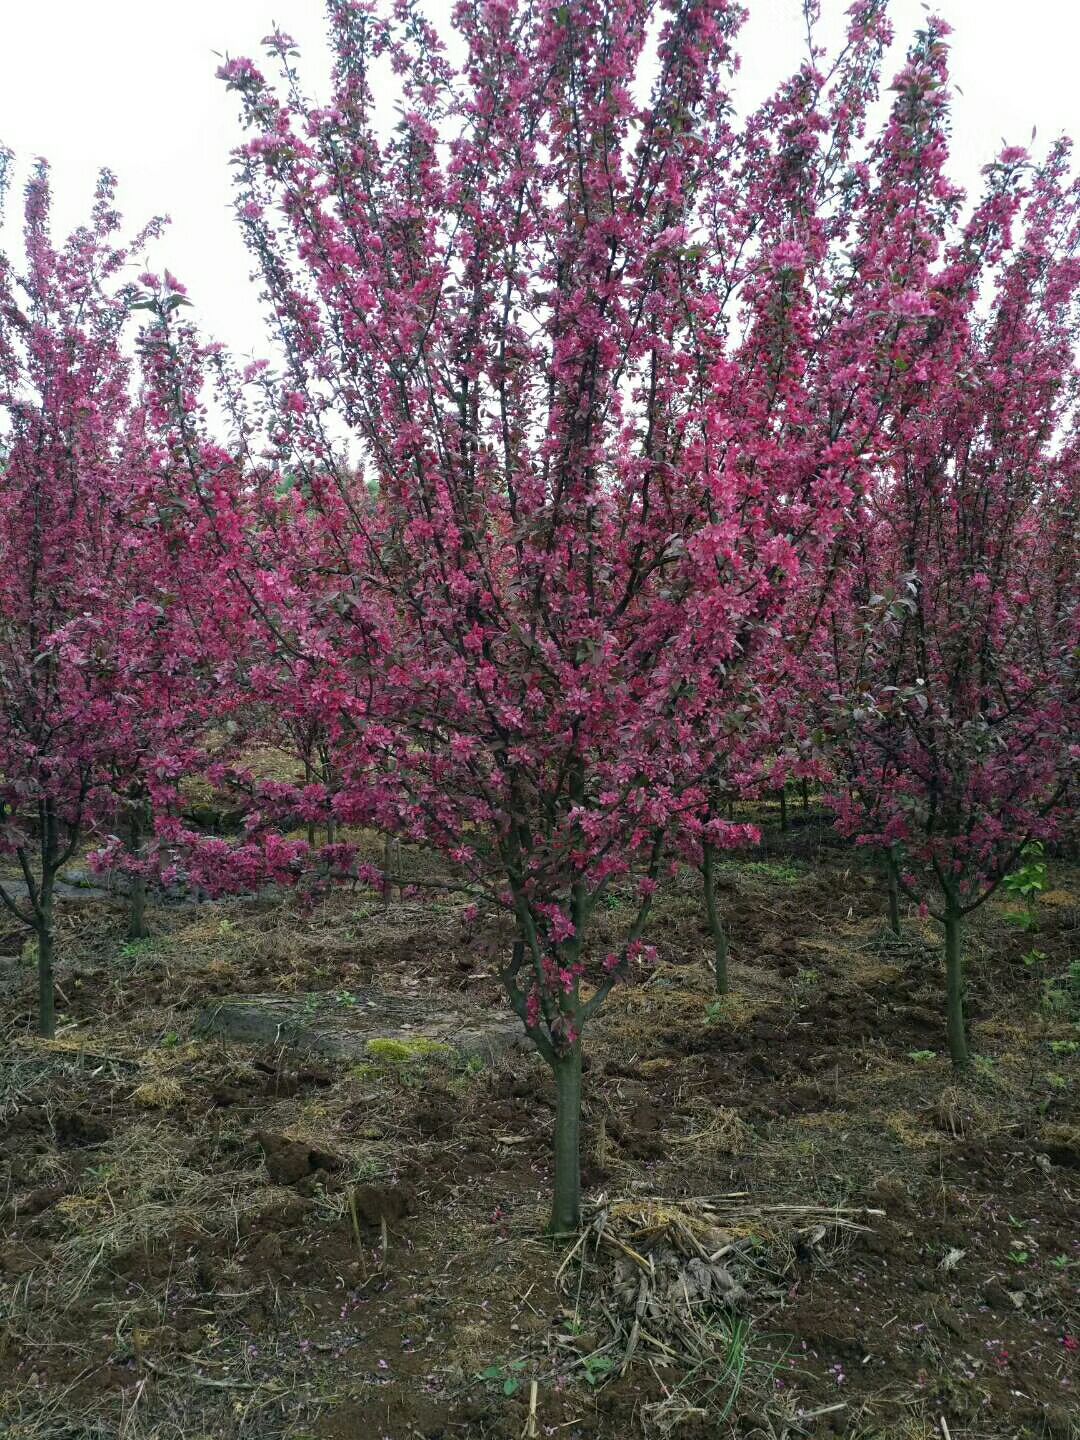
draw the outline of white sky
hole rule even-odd
[[[151,257],[156,266],[168,265],[187,285],[204,329],[242,355],[266,351],[249,262],[231,216],[229,151],[239,135],[236,100],[215,77],[219,52],[263,59],[260,41],[276,22],[301,43],[309,90],[324,97],[327,65],[321,0],[95,0],[0,0],[0,141],[16,151],[17,169],[2,238],[10,249],[17,238],[21,185],[32,157],[43,154],[53,165],[56,229],[64,232],[86,216],[97,170],[106,165],[120,176],[120,204],[132,232],[153,214],[168,213],[174,223]],[[1075,75],[1080,46],[1080,4],[1073,0],[940,0],[935,8],[952,24],[952,71],[959,90],[954,115],[954,177],[973,188],[980,168],[1004,142],[1027,145],[1037,124],[1036,150],[1063,131],[1080,138],[1080,94]],[[740,39],[743,65],[737,92],[744,105],[754,103],[799,61],[804,43],[800,0],[747,0],[751,18]],[[889,68],[896,69],[908,36],[927,16],[921,0],[892,0],[897,46]],[[822,0],[824,39],[837,35],[847,0]],[[432,18],[450,14],[450,0],[428,0]]]

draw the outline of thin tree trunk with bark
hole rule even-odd
[[[728,940],[716,897],[716,862],[715,847],[706,841],[702,847],[702,871],[705,894],[707,924],[713,945],[713,970],[716,993],[720,995],[728,994]]]
[[[38,949],[39,1033],[46,1038],[54,1037],[56,1024],[55,1017],[54,953],[55,941],[54,918],[54,900],[55,882],[61,861],[58,820],[51,800],[43,800],[39,805],[40,882],[35,896],[28,863],[23,866],[27,879]],[[74,847],[74,840],[67,852],[69,856]]]
[[[901,939],[900,891],[896,860],[891,850],[884,850],[884,861],[888,891],[888,917],[889,929],[896,939]]]
[[[309,848],[315,850],[317,843],[317,829],[315,820],[309,819],[306,823],[306,837]],[[312,761],[309,753],[304,755],[304,768],[305,786],[313,785],[315,773]]]
[[[387,833],[384,842],[383,873],[384,880],[382,898],[382,910],[388,910],[391,902],[391,880],[394,839]]]
[[[130,882],[129,901],[128,928],[127,932],[129,940],[140,940],[148,937],[149,929],[146,920],[146,883],[145,878],[141,872],[132,875]],[[140,859],[142,843],[142,828],[141,817],[138,810],[134,810],[130,819],[129,840],[130,853],[136,860]]]
[[[961,1070],[967,1067],[969,1058],[963,1003],[962,932],[962,913],[954,899],[948,898],[944,921],[945,939],[947,1031],[949,1052],[954,1069]]]
[[[572,1233],[579,1228],[581,1217],[581,1183],[580,1134],[582,1099],[582,1060],[581,1041],[579,1037],[566,1051],[558,1053],[551,1062],[556,1085],[556,1104],[554,1154],[554,1191],[549,1233],[557,1235]]]
[[[55,1007],[54,956],[55,937],[53,921],[53,897],[54,877],[53,873],[46,873],[42,878],[38,900],[35,930],[37,943],[38,997],[38,1031],[41,1036],[48,1038],[54,1037],[56,1028]]]

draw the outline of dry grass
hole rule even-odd
[[[557,1338],[581,1366],[597,1376],[625,1374],[633,1362],[673,1368],[679,1379],[666,1387],[664,1400],[646,1407],[647,1434],[669,1435],[692,1416],[719,1426],[731,1412],[747,1377],[754,1302],[773,1297],[794,1263],[797,1250],[829,1245],[860,1230],[879,1212],[794,1205],[759,1205],[743,1194],[696,1199],[630,1198],[599,1201],[591,1210],[582,1235],[567,1254],[556,1277],[574,1319],[569,1332]]]
[[[753,1132],[735,1109],[713,1103],[703,1098],[696,1098],[690,1102],[693,1127],[688,1134],[674,1137],[671,1143],[678,1148],[683,1164],[698,1162],[705,1167],[718,1157],[744,1154],[752,1147]]]
[[[149,1249],[168,1242],[169,1237],[183,1229],[202,1235],[235,1230],[239,1215],[251,1206],[254,1187],[251,1173],[217,1171],[210,1175],[183,1162],[186,1147],[183,1135],[163,1121],[154,1127],[130,1127],[119,1140],[101,1147],[97,1162],[78,1191],[59,1203],[61,1211],[77,1222],[70,1236],[55,1247],[49,1265],[49,1284],[69,1304],[93,1281],[98,1268],[135,1248]]]
[[[50,1045],[14,1035],[0,1059],[0,1123],[37,1106],[47,1117],[40,1154],[29,1153],[17,1193],[42,1184],[68,1188],[28,1233],[41,1256],[16,1278],[3,1275],[7,1344],[33,1353],[45,1383],[20,1370],[0,1405],[0,1431],[16,1440],[210,1440],[293,1440],[361,1384],[371,1348],[301,1360],[299,1336],[333,1332],[342,1290],[336,1277],[352,1245],[347,1186],[414,1170],[421,1208],[392,1238],[386,1271],[364,1253],[374,1285],[409,1277],[385,1302],[388,1311],[417,1294],[435,1307],[428,1331],[442,1377],[459,1398],[494,1360],[527,1355],[546,1388],[590,1405],[582,1353],[552,1336],[547,1298],[556,1263],[542,1231],[550,1114],[542,1104],[507,1102],[526,1073],[518,1057],[470,1077],[449,1066],[373,1067],[278,1097],[264,1055],[187,1038],[195,1008],[213,986],[299,990],[348,985],[348,967],[408,955],[392,979],[405,997],[463,943],[456,903],[395,902],[386,913],[369,896],[340,894],[309,915],[291,901],[273,907],[240,901],[155,916],[158,932],[147,946],[124,947],[116,912],[96,903],[62,916],[65,988],[84,968],[92,1020]],[[780,1079],[743,1077],[751,1048],[784,1065],[784,1043],[735,1035],[760,1021],[793,1038],[814,1030],[819,1006],[857,996],[864,1013],[902,981],[919,983],[902,998],[928,1010],[939,1003],[938,937],[928,926],[899,949],[882,942],[879,917],[849,913],[843,897],[819,925],[825,885],[736,871],[728,895],[761,903],[764,964],[732,966],[734,995],[717,1006],[701,956],[697,895],[688,879],[658,911],[658,938],[691,964],[661,963],[638,987],[617,990],[594,1034],[593,1057],[618,1061],[613,1081],[598,1063],[587,1082],[590,1147],[629,1208],[613,1207],[614,1232],[645,1258],[677,1249],[675,1219],[689,1202],[657,1200],[711,1183],[761,1196],[859,1201],[881,1175],[946,1188],[941,1162],[960,1144],[1024,1134],[1067,1149],[1080,1139],[1073,1121],[1036,1113],[1046,1072],[1073,1078],[1076,1058],[1053,1059],[1048,1042],[1074,1033],[1062,1018],[1033,1019],[1012,996],[983,987],[975,1045],[994,1060],[957,1084],[941,1051],[918,1061],[888,1037],[834,1046],[845,1066]],[[786,1289],[795,1245],[821,1258],[810,1283],[827,1301],[832,1280],[864,1266],[831,1223],[817,1242],[792,1213],[769,1212],[744,1200],[745,1210],[710,1219],[752,1271],[754,1306],[706,1316],[690,1304],[701,1347],[687,1387],[640,1336],[636,1365],[654,1363],[670,1394],[646,1414],[620,1411],[607,1433],[728,1433],[721,1414],[733,1392],[761,1440],[793,1440],[817,1424],[773,1392],[768,1348],[753,1321],[779,1301],[766,1288]],[[261,1128],[309,1138],[345,1157],[343,1173],[308,1187],[304,1224],[274,1218],[297,1204],[296,1191],[269,1184],[252,1135]],[[943,1440],[935,1415],[918,1409],[911,1386],[893,1385],[869,1401],[843,1396],[850,1440]],[[282,1280],[250,1255],[265,1232],[302,1251],[311,1239],[333,1239],[324,1296]],[[611,1295],[616,1252],[592,1257],[581,1295],[582,1320],[621,1365],[634,1316],[609,1304],[616,1326],[593,1303]],[[662,1111],[661,1153],[642,1164],[610,1135],[641,1100]],[[60,1146],[55,1129],[74,1107],[107,1118],[110,1138],[85,1150]],[[976,980],[984,987],[1003,920],[992,906],[973,941]],[[796,993],[773,962],[787,957],[766,926],[791,936],[799,962],[820,972]],[[426,1139],[413,1120],[435,1094],[454,1116],[452,1134]],[[165,1311],[186,1286],[199,1315],[194,1335],[178,1336]],[[953,1440],[1015,1439],[988,1411],[979,1423],[954,1426]],[[807,1088],[823,1109],[789,1114],[775,1101],[787,1083]],[[1047,904],[1049,923],[1068,925],[1075,903],[1067,891]],[[212,1114],[207,1096],[214,1084],[242,1094]],[[939,1351],[922,1356],[933,1380],[952,1385]],[[111,1365],[121,1378],[106,1392],[85,1377]],[[200,1254],[216,1266],[214,1281],[194,1276]],[[85,1333],[59,1329],[65,1313],[85,1319]],[[150,1256],[167,1267],[127,1270],[126,1261]],[[712,1077],[727,1064],[737,1083],[725,1091]],[[484,1125],[483,1108],[498,1095],[498,1123]],[[475,1174],[464,1163],[481,1153],[491,1165]],[[642,1327],[671,1349],[664,1325]],[[521,1122],[525,1145],[503,1143]],[[266,1363],[246,1354],[255,1336]]]
[[[148,1109],[171,1109],[179,1105],[184,1099],[184,1088],[178,1080],[168,1076],[161,1076],[145,1081],[135,1088],[131,1097],[135,1104]]]
[[[594,1028],[595,1041],[606,1050],[608,1046],[646,1056],[655,1048],[659,1031],[676,1031],[682,1038],[706,1033],[713,1023],[736,1028],[744,1027],[774,1004],[778,986],[758,974],[743,985],[743,967],[732,967],[732,993],[718,998],[711,984],[711,977],[702,969],[659,964],[644,983],[615,989]]]

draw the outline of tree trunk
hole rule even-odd
[[[149,931],[146,921],[146,885],[145,878],[141,873],[132,876],[130,881],[128,927],[127,934],[129,940],[140,940],[148,937]],[[141,831],[140,817],[136,814],[131,817],[129,844],[131,854],[138,860],[141,852]]]
[[[945,931],[947,1030],[949,1051],[954,1069],[961,1070],[967,1067],[969,1058],[963,1007],[963,982],[961,940],[962,915],[954,903],[948,902],[944,923]]]
[[[145,918],[146,906],[146,886],[145,877],[140,874],[132,876],[129,896],[128,939],[133,941],[145,939],[149,936],[149,929]]]
[[[804,813],[808,811],[809,807],[809,791],[807,778],[803,777],[801,781],[801,795],[802,809]]]
[[[884,853],[884,859],[888,889],[888,903],[889,929],[897,940],[901,939],[900,894],[896,863],[892,854],[887,849]]]
[[[782,832],[786,832],[789,828],[788,821],[786,794],[786,787],[781,787],[778,793],[780,812],[780,827]]]
[[[317,829],[315,821],[309,819],[306,823],[306,839],[309,849],[314,851],[317,844]],[[315,778],[314,767],[309,753],[304,755],[304,771],[305,787],[311,786]]]
[[[552,1066],[556,1083],[557,1097],[554,1149],[554,1193],[549,1232],[556,1235],[572,1233],[579,1228],[581,1217],[580,1130],[582,1094],[582,1061],[580,1037],[570,1049],[557,1055]]]
[[[39,916],[35,929],[38,953],[38,981],[39,995],[38,1018],[38,1032],[42,1037],[53,1038],[56,1029],[54,981],[53,876],[45,875],[42,879],[38,910]]]
[[[319,747],[320,778],[326,789],[328,800],[328,813],[326,823],[326,844],[331,845],[336,844],[338,827],[337,819],[331,810],[334,785],[334,776],[328,751],[324,747]]]
[[[707,921],[714,952],[714,977],[716,994],[723,995],[728,993],[728,941],[716,898],[715,847],[706,842],[703,846],[703,858],[702,871],[704,883]]]
[[[384,881],[382,900],[382,910],[388,910],[391,902],[391,881],[393,850],[393,838],[387,833],[384,842],[383,873]]]

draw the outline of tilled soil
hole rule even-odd
[[[1078,1032],[1063,980],[1077,944],[1076,872],[1058,864],[1033,937],[991,903],[969,936],[969,1008],[978,1063],[959,1081],[945,1062],[937,937],[914,917],[902,946],[881,939],[882,890],[845,850],[820,854],[726,866],[724,900],[733,946],[732,997],[718,1003],[710,993],[698,897],[689,876],[657,905],[652,929],[660,961],[612,998],[589,1043],[584,1176],[591,1201],[735,1194],[760,1224],[741,1227],[766,1258],[783,1242],[786,1256],[740,1311],[716,1316],[716,1355],[690,1377],[645,1348],[620,1375],[609,1322],[586,1271],[578,1294],[555,1281],[565,1253],[543,1238],[555,1092],[542,1062],[527,1053],[470,1062],[441,1050],[343,1063],[196,1034],[200,1009],[212,995],[318,992],[342,1007],[362,984],[481,1010],[499,1005],[496,937],[468,930],[456,905],[398,901],[386,911],[340,895],[313,912],[257,900],[158,913],[151,942],[125,945],[121,916],[106,903],[82,904],[62,918],[61,1037],[51,1046],[29,1034],[34,980],[13,936],[0,946],[0,980],[7,1043],[0,1057],[0,1431],[13,1437],[230,1437],[403,1440],[463,1437],[802,1436],[974,1440],[1075,1436],[1080,1365]],[[772,1223],[782,1207],[841,1207],[864,1218],[849,1231],[787,1242]]]

